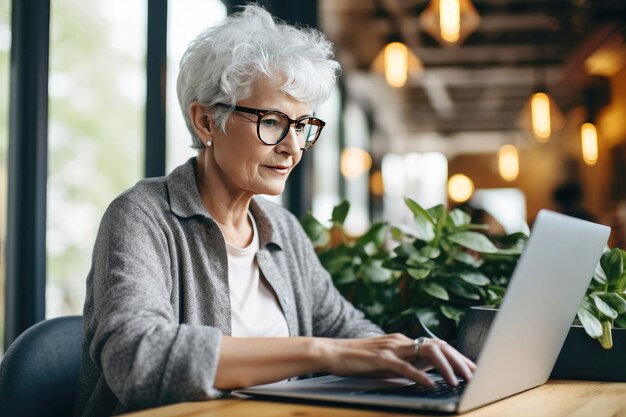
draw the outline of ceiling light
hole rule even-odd
[[[445,45],[456,45],[463,41],[468,35],[478,28],[480,21],[480,17],[470,0],[432,0],[419,18],[419,22],[423,29],[440,42]]]
[[[531,108],[532,128],[534,134],[540,142],[545,142],[549,141],[552,132],[551,127],[550,109],[551,103],[550,97],[545,93],[541,92],[537,92],[532,95],[531,100]]]
[[[395,41],[387,44],[379,53],[372,64],[372,69],[378,72],[384,73],[386,81],[390,86],[398,88],[404,86],[407,82],[410,76],[419,76],[423,70],[423,65],[417,56],[404,43]]]
[[[512,145],[508,144],[501,147],[498,154],[498,163],[500,176],[506,181],[513,181],[518,177],[519,173],[519,154],[517,148]]]
[[[403,43],[397,42],[392,42],[387,45],[384,50],[384,71],[386,80],[392,87],[401,87],[405,85],[408,78],[408,48]]]
[[[584,162],[588,165],[593,165],[597,162],[598,158],[598,146],[597,129],[593,123],[585,123],[581,125],[581,136],[582,154]]]
[[[470,178],[465,175],[461,174],[454,174],[448,181],[448,192],[450,199],[454,201],[459,203],[467,201],[472,195],[474,191],[474,184]]]
[[[548,142],[555,131],[559,130],[563,127],[564,119],[553,98],[544,90],[539,90],[532,94],[528,100],[521,115],[521,125],[538,141],[542,143]]]

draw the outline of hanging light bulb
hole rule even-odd
[[[480,17],[475,8],[470,0],[432,0],[419,18],[419,22],[421,27],[432,36],[446,46],[457,45],[461,42],[472,32],[477,29],[480,23]]]
[[[539,90],[534,92],[529,98],[522,112],[518,121],[521,127],[536,139],[539,143],[544,143],[548,142],[554,133],[562,128],[564,124],[564,118],[553,98],[547,92]]]
[[[512,145],[508,144],[501,147],[498,154],[498,160],[499,172],[502,178],[506,181],[513,181],[518,177],[519,173],[519,154],[517,148]]]
[[[532,129],[534,134],[539,141],[543,143],[549,141],[551,134],[550,102],[548,95],[542,92],[537,92],[532,95],[531,102]]]
[[[384,71],[386,80],[392,87],[401,87],[406,84],[408,77],[408,48],[402,42],[392,42],[387,45],[384,50]]]
[[[581,136],[582,154],[584,162],[588,165],[593,165],[597,162],[598,158],[598,148],[597,129],[593,123],[584,123],[581,127]]]
[[[387,44],[379,53],[373,62],[371,67],[375,71],[383,73],[388,84],[393,87],[403,87],[407,83],[409,76],[419,76],[423,70],[423,65],[419,59],[404,43],[395,41]]]
[[[440,36],[445,42],[456,43],[460,38],[460,28],[461,30],[460,19],[461,15],[460,10],[460,0],[440,0],[439,7]]]

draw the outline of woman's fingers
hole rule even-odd
[[[429,339],[420,346],[418,354],[421,363],[426,362],[438,369],[440,373],[449,384],[456,385],[458,381],[455,375],[458,375],[468,381],[473,377],[473,374],[476,369],[476,365],[444,341],[433,339]]]
[[[414,341],[402,335],[395,334],[372,338],[344,340],[341,344],[346,349],[341,349],[341,355],[335,357],[335,366],[330,371],[339,375],[398,376],[405,377],[415,381],[421,385],[432,386],[433,382],[423,370],[434,367],[438,369],[443,378],[451,385],[458,385],[457,375],[468,381],[472,378],[476,369],[476,365],[444,341],[436,339],[429,339],[422,341],[417,350],[417,359]]]
[[[475,368],[475,364],[473,371],[470,364],[474,364],[466,358],[462,355],[455,349],[449,346],[445,346],[442,348],[442,352],[445,356],[447,360],[451,365],[454,369],[456,374],[459,375],[467,381],[468,381],[472,378]]]
[[[438,370],[441,375],[449,384],[454,386],[458,385],[458,381],[455,375],[455,370],[453,367],[456,363],[450,363],[447,356],[442,351],[448,346],[434,340],[426,342],[419,348],[419,358],[427,360]]]

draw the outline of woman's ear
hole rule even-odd
[[[192,103],[191,103],[188,109],[188,116],[197,135],[205,144],[209,140],[213,140],[213,136],[211,130],[211,124],[210,114],[205,105],[197,101]]]

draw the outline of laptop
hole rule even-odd
[[[346,378],[329,375],[321,377],[262,385],[239,390],[243,394],[272,399],[315,401],[377,406],[454,413],[462,413],[541,385],[547,381],[610,234],[608,227],[543,210],[538,213],[532,232],[511,279],[507,291],[477,360],[477,369],[472,380],[453,393],[435,394],[432,388],[424,389],[408,379]]]

